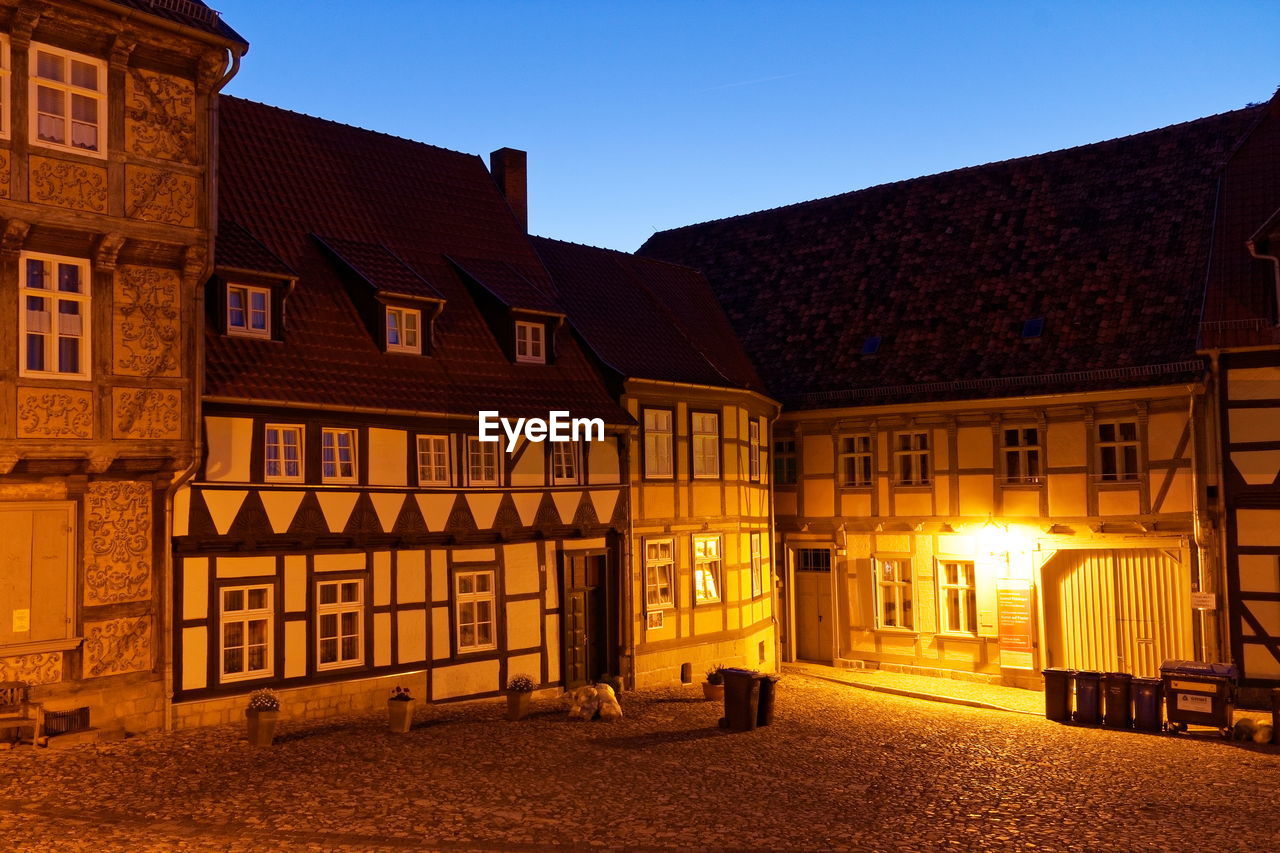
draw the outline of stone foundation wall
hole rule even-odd
[[[135,676],[118,678],[109,678],[41,685],[32,688],[31,699],[42,703],[45,711],[67,711],[82,707],[90,708],[90,727],[105,731],[123,731],[130,734],[160,729],[164,727],[166,699],[163,681],[146,673],[146,677]]]
[[[690,645],[650,652],[637,651],[634,660],[635,688],[680,684],[682,664],[691,663],[693,683],[701,683],[710,666],[739,667],[766,672],[777,672],[773,627],[766,627],[742,638],[703,644],[691,639]],[[764,661],[760,655],[758,645],[764,643]]]

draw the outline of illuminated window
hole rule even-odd
[[[914,629],[914,623],[912,606],[913,588],[911,563],[909,559],[875,559],[876,573],[877,624],[881,628],[891,628]]]
[[[692,426],[692,470],[694,478],[714,478],[719,476],[720,448],[719,423],[719,415],[714,413],[695,412],[691,414]]]
[[[848,487],[868,487],[872,485],[873,458],[872,453],[872,439],[870,435],[840,436],[839,466],[841,485]]]
[[[977,634],[977,609],[975,587],[975,571],[973,562],[951,561],[944,561],[939,564],[938,574],[940,619],[942,630],[949,633]]]
[[[1108,482],[1136,481],[1139,476],[1139,444],[1137,423],[1133,421],[1117,421],[1096,424],[1099,478],[1103,481]]]
[[[88,379],[90,375],[90,343],[91,313],[89,265],[86,260],[23,252],[20,257],[21,280],[19,297],[23,310],[19,311],[20,371],[22,375],[46,378]]]
[[[577,482],[577,446],[571,442],[552,442],[552,460],[553,482],[557,484],[570,484]]]
[[[646,540],[645,546],[646,554],[645,573],[646,597],[646,606],[650,609],[670,608],[674,606],[674,598],[673,594],[675,571],[674,564],[674,543],[672,539]]]
[[[795,552],[795,571],[831,573],[831,550],[827,548],[798,548]]]
[[[257,337],[270,337],[270,311],[271,297],[270,290],[266,288],[232,284],[227,286],[227,329],[229,334]]]
[[[29,97],[31,141],[44,145],[105,157],[107,68],[104,62],[87,56],[62,50],[45,45],[33,44],[31,50]]]
[[[672,412],[664,409],[645,409],[644,414],[644,462],[645,466],[644,475],[650,478],[670,478],[672,474],[673,447]]]
[[[356,472],[356,430],[350,429],[323,428],[322,433],[322,456],[321,461],[322,479],[327,482],[353,482],[357,479]]]
[[[224,587],[220,590],[221,658],[221,681],[226,682],[271,676],[273,657],[272,652],[273,590],[270,584],[238,587]]]
[[[422,349],[420,336],[421,320],[421,311],[414,309],[386,307],[386,345],[389,352],[421,353]]]
[[[783,438],[774,441],[774,485],[795,485],[797,478],[797,441],[793,438]]]
[[[417,440],[417,461],[419,485],[451,485],[448,447],[449,443],[447,435],[418,435]]]
[[[694,571],[693,578],[695,603],[720,601],[721,595],[722,563],[719,536],[693,536]]]
[[[761,448],[760,425],[759,421],[753,418],[748,424],[749,464],[749,477],[751,481],[758,482],[761,478]]]
[[[895,482],[899,485],[928,485],[931,481],[929,442],[929,433],[925,431],[899,433],[895,435],[894,455],[895,469]]]
[[[494,571],[471,571],[458,573],[455,577],[455,602],[456,644],[458,652],[478,651],[496,648]]]
[[[302,444],[303,432],[302,426],[269,424],[264,427],[264,478],[269,481],[301,481],[303,477]]]
[[[476,437],[468,437],[469,484],[474,485],[498,485],[498,441],[485,442]]]
[[[762,546],[762,535],[758,532],[752,532],[749,538],[752,592],[753,598],[761,595],[766,587],[763,571]]]
[[[545,363],[545,326],[540,323],[517,321],[515,325],[516,337],[516,361],[526,363]]]
[[[1003,453],[1006,482],[1014,484],[1035,484],[1041,482],[1041,448],[1039,442],[1039,432],[1037,428],[1009,428],[1003,430]]]
[[[356,580],[336,580],[316,583],[317,669],[332,669],[354,666],[363,662],[364,609],[363,604],[363,582]]]

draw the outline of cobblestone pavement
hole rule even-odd
[[[1040,715],[1044,714],[1044,694],[1037,691],[958,679],[865,669],[841,668],[804,662],[783,664],[786,670],[813,675],[830,680],[922,694],[993,705],[1016,711]]]
[[[625,719],[615,724],[567,722],[556,701],[536,702],[531,719],[504,722],[499,702],[420,709],[412,733],[392,736],[378,716],[282,726],[275,748],[252,750],[237,726],[150,735],[62,751],[17,750],[0,754],[0,848],[4,853],[200,851],[338,851],[599,849],[1177,851],[1259,851],[1280,849],[1280,748],[1069,727],[1031,717],[896,697],[788,674],[780,684],[775,725],[734,735],[715,728],[719,709],[688,687],[624,694]]]

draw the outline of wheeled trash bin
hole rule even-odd
[[[1073,719],[1077,724],[1088,725],[1098,725],[1102,719],[1102,695],[1101,686],[1102,672],[1083,670],[1076,672],[1073,679],[1075,687],[1075,708]]]
[[[1161,704],[1163,681],[1158,678],[1139,678],[1132,679],[1131,687],[1133,696],[1134,728],[1141,731],[1161,731],[1163,727],[1163,718]]]
[[[759,682],[759,695],[757,719],[757,725],[762,726],[770,725],[773,721],[777,684],[781,676],[770,674],[764,674]]]
[[[1190,725],[1199,725],[1217,728],[1224,737],[1230,737],[1233,724],[1233,714],[1235,702],[1237,669],[1231,664],[1178,660],[1167,660],[1160,666],[1165,698],[1166,720],[1171,728],[1183,731]]]
[[[1063,723],[1070,722],[1071,718],[1072,694],[1072,679],[1074,675],[1074,670],[1059,668],[1046,668],[1042,672],[1044,678],[1045,698],[1045,715],[1046,719]]]
[[[761,673],[738,668],[727,668],[720,670],[724,680],[724,701],[725,715],[720,721],[719,725],[732,731],[747,731],[756,728],[759,708],[760,684],[764,677]]]
[[[1132,674],[1120,672],[1108,672],[1102,676],[1102,690],[1104,698],[1104,725],[1114,728],[1130,728],[1132,724],[1131,701],[1131,690]]]

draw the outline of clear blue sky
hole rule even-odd
[[[924,174],[1111,138],[1235,108],[1269,98],[1280,83],[1277,4],[1266,2],[835,2],[711,0],[611,2],[319,0],[210,0],[252,44],[231,94],[488,157],[487,152],[504,145],[529,151],[531,230],[542,235],[631,251],[656,230],[746,212]]]

